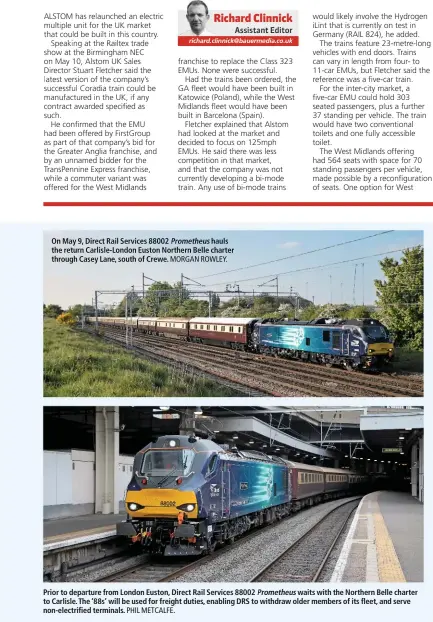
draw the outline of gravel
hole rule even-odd
[[[286,519],[272,527],[261,530],[244,540],[240,539],[235,545],[228,546],[218,555],[208,557],[205,562],[196,568],[175,579],[175,582],[248,582],[262,569],[315,525],[333,509],[347,502],[351,498],[345,498],[319,505],[302,511]]]
[[[318,582],[326,583],[330,581],[336,564],[338,560],[345,541],[351,525],[353,520],[349,520],[345,528],[341,534],[330,555],[323,569]]]
[[[266,571],[255,580],[258,582],[311,582],[315,580],[315,576],[323,560],[327,554],[344,522],[349,518],[359,502],[354,500],[338,508],[324,519],[317,527],[308,533],[304,539],[296,544],[277,561],[270,566]]]

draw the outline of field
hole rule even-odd
[[[113,345],[98,341],[87,335],[76,332],[71,328],[59,325],[55,320],[48,319],[44,320],[44,397],[162,397],[167,396],[228,397],[238,395],[235,391],[206,379],[173,369],[161,364],[155,364]]]

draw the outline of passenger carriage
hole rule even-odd
[[[246,350],[251,339],[251,336],[254,325],[258,320],[258,318],[222,318],[194,317],[189,322],[189,339],[200,343],[215,344],[223,345],[235,349],[241,349]]]
[[[188,326],[189,318],[175,318],[165,317],[163,318],[156,318],[156,331],[158,335],[175,338],[178,338],[186,340],[188,336]]]

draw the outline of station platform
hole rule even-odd
[[[64,542],[77,542],[83,539],[89,538],[98,539],[102,537],[108,537],[115,534],[116,530],[116,523],[126,519],[126,513],[110,514],[106,515],[100,514],[93,514],[61,519],[45,520],[43,525],[44,547],[47,545],[55,545]]]
[[[388,491],[378,491],[365,496],[359,505],[351,524],[332,575],[331,582],[382,582],[386,583],[423,582],[423,505],[408,493]]]

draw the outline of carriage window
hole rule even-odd
[[[216,325],[213,326],[214,331],[217,331],[218,330],[218,326]]]
[[[242,327],[238,327],[238,333],[240,333],[242,329],[240,328]]]
[[[183,322],[182,327],[183,328],[185,328],[185,324]]]
[[[234,331],[234,327],[233,326],[229,326],[229,332],[233,332]]]
[[[332,348],[335,349],[340,349],[341,345],[341,337],[339,332],[333,331],[332,334]]]
[[[207,325],[207,329],[209,332],[210,328],[210,325]]]
[[[197,329],[197,324],[196,325],[195,323],[194,328]]]
[[[203,330],[203,325],[200,325],[200,329]]]
[[[224,332],[225,330],[225,326],[221,326],[221,331]]]
[[[328,330],[324,330],[323,333],[323,342],[329,342],[330,340],[330,331]]]

